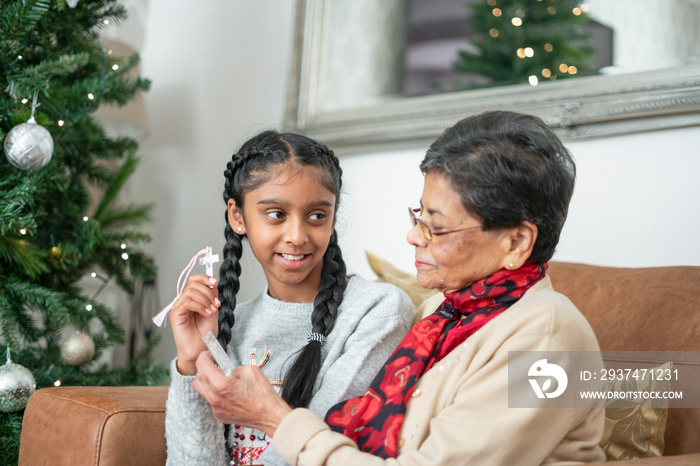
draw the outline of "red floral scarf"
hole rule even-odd
[[[418,379],[436,363],[480,328],[520,299],[527,290],[544,277],[547,267],[547,263],[538,265],[529,263],[514,271],[503,269],[457,292],[445,294],[445,299],[434,313],[418,322],[404,338],[379,372],[365,394],[336,404],[326,413],[326,421],[333,431],[342,433],[356,442],[360,450],[385,458],[396,457],[398,440],[407,405]]]

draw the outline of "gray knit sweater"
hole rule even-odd
[[[322,348],[323,361],[309,409],[322,418],[331,406],[342,400],[363,394],[388,357],[413,324],[413,306],[407,295],[393,285],[371,282],[356,276],[349,280],[335,325]],[[261,360],[266,348],[271,348],[271,356],[262,371],[270,379],[282,379],[295,358],[297,351],[305,345],[311,326],[312,303],[289,303],[272,299],[266,291],[251,301],[237,305],[235,312],[236,318],[228,351],[233,363],[237,365],[249,364],[251,348],[256,347],[257,361]],[[231,459],[226,451],[222,425],[213,417],[209,404],[192,387],[193,377],[178,374],[174,360],[171,364],[171,380],[166,411],[167,465],[228,465]],[[286,464],[269,446],[255,463],[267,466]],[[231,427],[229,445],[235,441]]]

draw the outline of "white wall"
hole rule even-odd
[[[174,298],[178,275],[194,254],[207,245],[220,252],[223,246],[224,206],[222,198],[224,169],[231,156],[246,139],[261,130],[279,125],[283,114],[293,29],[294,2],[289,0],[242,1],[212,0],[197,2],[182,0],[150,0],[142,55],[142,75],[153,80],[152,89],[146,96],[151,136],[139,146],[143,159],[132,181],[132,197],[138,201],[154,203],[154,222],[145,226],[154,239],[145,249],[154,256],[159,269],[158,282],[161,303],[164,307]],[[264,281],[259,270],[244,263],[242,299],[253,298]],[[160,330],[164,339],[154,356],[168,362],[176,354],[169,327]]]
[[[142,55],[142,74],[154,80],[147,98],[151,135],[140,147],[144,160],[134,176],[132,191],[135,200],[155,203],[154,222],[145,227],[155,240],[145,248],[157,259],[160,296],[163,307],[173,298],[178,275],[194,253],[208,244],[220,251],[223,245],[223,169],[230,156],[246,138],[267,127],[277,127],[282,120],[293,33],[294,2],[287,0],[246,1],[214,0],[194,3],[182,0],[151,0]],[[700,155],[695,147],[700,137],[699,127],[567,144],[577,160],[579,173],[575,195],[556,259],[614,266],[700,265],[698,241],[700,202]],[[345,190],[338,226],[349,271],[373,278],[363,254],[368,248],[406,271],[413,271],[412,251],[405,241],[408,224],[406,206],[417,204],[423,185],[418,166],[426,147],[408,151],[342,156]],[[265,280],[247,252],[244,256],[241,299],[250,298],[260,290]],[[175,354],[170,329],[162,329],[163,342],[154,356],[168,362]]]

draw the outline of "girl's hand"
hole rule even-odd
[[[193,383],[193,388],[199,393],[204,396],[211,406],[213,415],[221,422],[225,424],[238,424],[248,426],[264,432],[272,438],[277,428],[284,418],[292,409],[275,391],[273,387],[257,365],[248,365],[235,367],[230,376],[226,377],[221,370],[213,364],[211,354],[207,351],[203,351],[197,359],[196,365],[198,376]]]
[[[217,279],[202,274],[191,276],[185,289],[173,306],[170,313],[170,320],[178,354],[177,363],[177,370],[183,375],[195,375],[197,371],[195,365],[197,358],[202,351],[207,350],[202,338],[210,330],[214,335],[218,335],[218,310],[221,304],[218,298]]]

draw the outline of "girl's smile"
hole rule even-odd
[[[311,254],[306,254],[296,255],[279,253],[278,256],[282,262],[286,267],[293,268],[301,268],[310,260]]]

